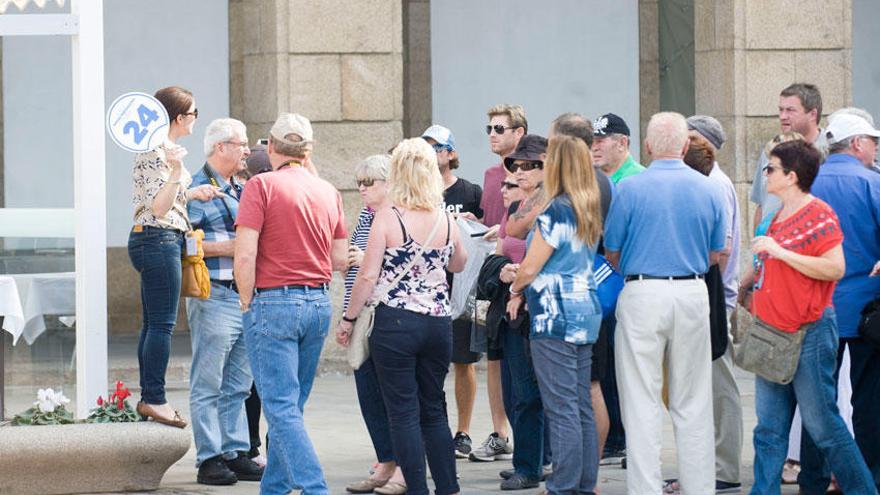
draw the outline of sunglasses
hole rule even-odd
[[[787,173],[784,168],[780,167],[775,167],[771,165],[767,165],[762,169],[765,174],[770,175],[776,171],[777,170],[782,170]]]
[[[376,181],[380,180],[382,179],[367,178],[363,178],[365,179],[357,179],[356,182],[358,187],[370,187],[374,185]]]
[[[431,145],[434,150],[436,153],[440,153],[445,150],[449,150],[451,151],[447,145],[441,144],[439,143],[435,143]]]
[[[503,182],[501,187],[503,188],[501,189],[514,189],[519,187],[518,183]]]
[[[519,126],[504,126],[500,124],[495,125],[486,125],[486,131],[487,135],[491,135],[492,131],[499,135],[504,134],[506,130],[510,129],[514,129]]]
[[[543,163],[539,161],[529,161],[527,162],[514,162],[510,164],[507,168],[511,173],[515,173],[518,169],[525,172],[530,171],[536,169],[543,169]]]
[[[196,118],[198,118],[198,113],[199,115],[198,108],[196,108],[192,111],[194,112],[187,112],[182,115],[188,116],[191,115],[195,117]]]

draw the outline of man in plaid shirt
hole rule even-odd
[[[230,485],[240,480],[261,481],[263,469],[245,455],[250,447],[244,404],[250,392],[252,377],[246,351],[238,302],[239,296],[233,277],[234,225],[242,189],[234,175],[246,166],[245,161],[250,152],[244,123],[234,119],[225,118],[212,121],[207,128],[204,140],[206,163],[193,177],[192,188],[208,183],[224,193],[208,202],[189,202],[188,213],[194,229],[202,229],[205,234],[203,246],[211,280],[211,297],[206,300],[188,298],[186,307],[191,334],[193,356],[190,377],[190,405],[194,438],[197,450],[198,483],[212,485]]]

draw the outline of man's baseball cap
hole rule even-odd
[[[709,141],[716,149],[720,149],[726,140],[725,134],[719,121],[713,117],[706,115],[694,115],[686,119],[687,125],[689,130],[694,130]]]
[[[262,144],[257,144],[250,148],[251,152],[246,161],[248,170],[252,176],[262,173],[272,171],[272,168],[269,159],[266,146]]]
[[[543,162],[542,154],[546,153],[547,145],[547,139],[539,135],[531,134],[527,134],[521,138],[515,150],[512,154],[504,158],[504,165],[508,170],[515,160],[523,160]]]
[[[270,129],[270,134],[274,140],[287,144],[299,144],[302,142],[294,142],[286,140],[285,137],[290,134],[295,134],[301,137],[304,142],[313,142],[313,131],[309,120],[304,116],[294,113],[282,113]]]
[[[630,130],[627,124],[620,116],[612,113],[608,113],[596,119],[593,123],[593,135],[599,137],[606,136],[612,134],[621,134],[626,136],[630,136]]]
[[[451,131],[446,127],[438,125],[432,125],[425,130],[421,136],[423,139],[430,138],[439,144],[447,147],[451,151],[455,151],[455,140]]]
[[[880,138],[880,131],[872,127],[864,118],[851,114],[840,114],[831,121],[826,129],[826,134],[829,144],[833,144],[838,143],[854,136],[858,136],[862,135]]]

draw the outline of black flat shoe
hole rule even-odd
[[[248,457],[247,452],[240,451],[235,459],[225,461],[227,468],[232,471],[239,481],[259,481],[262,479],[264,468],[261,467]]]

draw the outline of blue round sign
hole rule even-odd
[[[138,92],[131,92],[122,95],[115,99],[108,109],[106,121],[107,130],[114,142],[123,149],[133,152],[145,152],[150,151],[166,141],[169,128],[169,118],[163,105],[155,98],[149,94]]]

